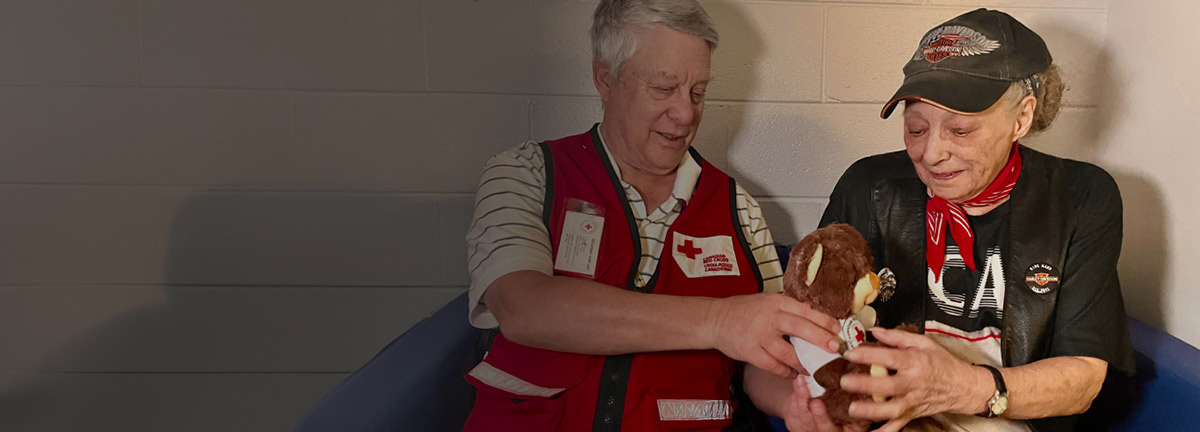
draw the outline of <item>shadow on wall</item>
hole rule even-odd
[[[1123,296],[1130,314],[1158,329],[1165,329],[1165,302],[1166,258],[1172,239],[1166,235],[1166,205],[1161,187],[1152,179],[1137,172],[1105,167],[1120,186],[1123,203],[1124,238],[1121,259],[1118,267],[1121,274]],[[1093,161],[1104,151],[1100,143],[1108,142],[1107,137],[1118,120],[1126,115],[1128,95],[1122,93],[1127,77],[1118,76],[1108,49],[1104,47],[1099,77],[1095,80],[1098,105],[1086,140],[1094,145]]]
[[[1071,39],[1067,46],[1085,47],[1095,53],[1095,68],[1081,73],[1091,73],[1091,88],[1078,87],[1068,81],[1068,93],[1088,92],[1098,104],[1094,109],[1080,110],[1087,117],[1078,119],[1072,124],[1056,124],[1041,136],[1031,137],[1034,148],[1059,156],[1086,161],[1100,165],[1113,176],[1120,188],[1123,201],[1124,239],[1119,270],[1121,274],[1124,298],[1131,315],[1157,328],[1164,328],[1164,284],[1166,276],[1165,257],[1171,240],[1166,234],[1165,204],[1161,188],[1150,179],[1136,172],[1125,171],[1098,163],[1105,152],[1104,144],[1118,122],[1125,115],[1127,95],[1122,93],[1123,85],[1129,78],[1118,75],[1109,47],[1098,45],[1092,39],[1069,28],[1050,28],[1047,32],[1052,32],[1061,38]],[[1060,121],[1067,119],[1070,114],[1060,114]]]
[[[1149,179],[1136,173],[1110,170],[1121,189],[1124,211],[1124,239],[1119,267],[1122,283],[1122,291],[1129,314],[1158,329],[1165,329],[1165,302],[1166,256],[1171,239],[1167,236],[1164,199],[1159,187]]]
[[[763,48],[763,30],[750,21],[737,3],[706,3],[705,9],[713,18],[723,39],[722,46],[718,47],[713,60],[713,87],[721,86],[722,99],[748,101],[753,98],[753,92],[758,84],[755,69],[761,60]],[[735,140],[741,133],[747,117],[746,103],[708,102],[700,135],[709,139],[702,142],[698,137],[696,147],[703,155],[733,178],[744,188],[752,193],[764,189],[743,173],[737,171],[729,162],[729,158],[734,152]],[[765,213],[789,216],[785,210],[772,202],[760,203]],[[741,65],[723,65],[718,62],[740,61]],[[736,57],[728,55],[722,51],[737,49]],[[775,224],[770,226],[773,234],[777,231]],[[730,71],[723,75],[716,70]],[[780,224],[781,228],[790,225]]]
[[[169,239],[167,269],[162,286],[132,287],[166,299],[155,306],[137,308],[94,326],[52,350],[34,366],[38,372],[23,374],[0,395],[0,429],[30,431],[90,430],[101,431],[234,431],[289,430],[326,393],[400,332],[462,291],[394,289],[401,282],[434,285],[436,281],[411,280],[437,266],[435,253],[424,263],[408,242],[429,226],[411,218],[419,210],[429,213],[424,204],[390,194],[201,192],[185,200],[175,217]]]

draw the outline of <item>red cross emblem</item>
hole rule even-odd
[[[695,259],[698,254],[702,253],[702,249],[695,247],[695,246],[692,240],[688,239],[681,245],[677,246],[677,251],[684,254],[690,259]]]
[[[591,222],[585,222],[582,226],[582,227],[585,232],[590,234],[595,228],[595,225]]]
[[[855,338],[857,342],[861,343],[865,341],[865,334],[861,328],[856,327],[855,330]]]

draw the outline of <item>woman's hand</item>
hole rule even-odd
[[[861,347],[847,352],[846,358],[855,363],[879,365],[897,371],[895,375],[875,377],[861,374],[845,375],[840,384],[847,391],[891,397],[885,402],[861,401],[850,404],[850,415],[868,419],[889,421],[878,431],[897,432],[913,419],[945,412],[975,414],[983,411],[987,401],[994,392],[994,381],[987,370],[959,360],[927,336],[902,331],[875,328],[871,331],[879,342],[896,348],[874,347]]]

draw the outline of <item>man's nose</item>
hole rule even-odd
[[[697,113],[698,106],[693,102],[690,92],[684,91],[678,91],[670,100],[671,102],[668,111],[668,115],[671,119],[680,124],[691,124]]]

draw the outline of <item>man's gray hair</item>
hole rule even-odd
[[[636,51],[638,42],[634,33],[635,27],[647,28],[656,23],[661,24],[671,29],[700,38],[706,42],[711,53],[718,45],[719,35],[710,17],[700,4],[694,0],[601,0],[596,9],[592,26],[591,39],[594,58],[606,64],[614,76],[620,79],[621,69]]]

